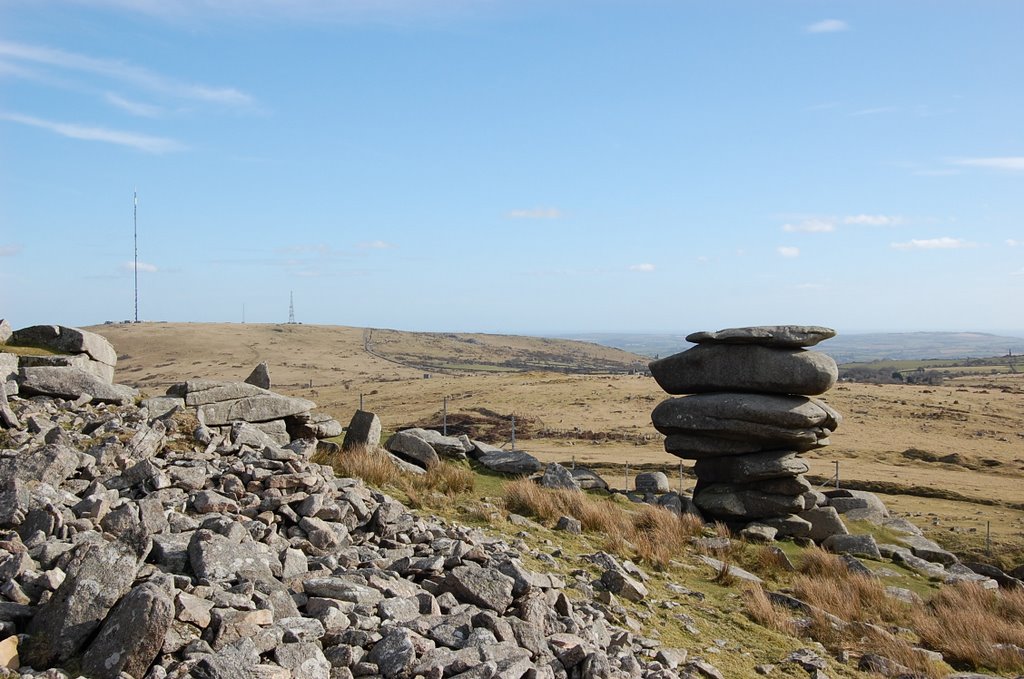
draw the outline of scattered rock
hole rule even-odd
[[[244,382],[266,390],[271,390],[271,380],[267,363],[264,361],[258,364],[244,381]]]

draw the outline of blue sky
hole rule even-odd
[[[300,322],[419,330],[537,333],[674,332],[768,323],[817,323],[846,331],[971,330],[1024,334],[1024,41],[1024,2],[845,1],[294,0],[0,0],[0,313],[16,327],[37,323],[87,324],[133,318],[133,189],[138,188],[140,319],[180,321],[242,321],[286,321],[291,291]]]

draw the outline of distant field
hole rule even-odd
[[[120,356],[116,378],[156,395],[172,382],[188,378],[243,379],[257,362],[267,360],[277,391],[312,399],[345,425],[360,403],[379,414],[387,431],[415,424],[441,426],[444,398],[448,397],[449,422],[475,435],[486,435],[508,445],[513,414],[517,419],[517,445],[548,461],[602,465],[620,485],[630,464],[633,474],[639,465],[654,466],[678,477],[679,460],[663,451],[662,438],[652,427],[649,413],[666,396],[649,376],[626,374],[570,374],[540,370],[517,372],[496,369],[513,357],[544,357],[564,367],[575,354],[582,364],[602,364],[609,356],[574,343],[563,354],[553,353],[550,341],[490,336],[478,343],[465,341],[479,336],[400,335],[390,331],[366,351],[363,329],[299,325],[177,324],[101,325],[92,329],[110,338]],[[933,502],[941,529],[952,527],[955,516],[970,517],[977,536],[978,521],[991,520],[996,539],[1024,542],[1024,515],[1008,507],[1024,504],[1024,376],[988,365],[982,373],[954,378],[941,386],[841,383],[824,397],[846,420],[832,437],[833,446],[806,454],[814,475],[828,479],[839,460],[841,480],[886,483],[936,497],[901,502],[917,510]],[[446,366],[471,365],[485,367],[471,372],[440,373],[405,364],[409,359],[441,360],[457,348],[464,355],[447,360]],[[959,496],[972,502],[942,499]]]

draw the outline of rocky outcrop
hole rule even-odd
[[[569,598],[559,577],[524,568],[525,543],[511,544],[474,529],[413,515],[402,504],[352,479],[337,479],[330,468],[309,462],[314,448],[303,441],[277,446],[249,423],[235,422],[228,437],[214,438],[175,413],[150,424],[150,412],[137,406],[13,398],[10,405],[19,419],[37,423],[34,428],[8,430],[0,471],[0,571],[5,579],[0,627],[21,654],[21,662],[40,670],[61,665],[91,677],[321,678],[362,676],[403,677],[550,677],[601,676],[664,677],[664,662],[683,662],[685,656],[649,653],[657,644],[610,622],[606,606],[584,596]],[[589,556],[599,567],[599,577],[584,589],[639,600],[647,596],[643,572],[602,553]]]
[[[125,403],[138,395],[131,388],[113,384],[117,356],[111,344],[100,335],[79,329],[56,325],[37,325],[10,332],[10,325],[3,319],[7,329],[0,340],[0,380],[9,396],[19,393],[24,389],[27,395],[39,395],[76,399],[86,394],[105,402]],[[4,344],[44,349],[54,353],[43,355],[27,355],[2,352]]]
[[[760,524],[753,532],[762,537],[774,530],[780,536],[807,536],[812,530],[811,522],[797,515],[818,505],[818,497],[803,476],[809,466],[798,457],[798,453],[828,445],[830,436],[843,418],[824,402],[809,397],[827,391],[837,380],[836,364],[828,355],[804,349],[834,335],[832,330],[815,326],[764,326],[695,333],[687,337],[698,346],[650,364],[652,375],[669,394],[691,394],[663,401],[652,412],[653,425],[666,436],[665,450],[681,458],[696,460],[694,502],[707,517],[741,526],[755,520]],[[816,535],[847,532],[834,514],[827,517],[812,515],[816,522]]]
[[[312,412],[317,404],[305,399],[286,396],[248,382],[204,380],[190,380],[172,385],[166,391],[167,398],[180,399],[186,408],[192,409],[201,423],[216,433],[227,436],[233,423],[244,422],[255,425],[280,445],[303,439],[324,439],[339,436],[343,433],[342,425],[326,414]]]

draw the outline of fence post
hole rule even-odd
[[[625,466],[625,476],[624,483],[625,481],[624,490],[629,493],[629,463],[627,462]]]
[[[840,488],[840,464],[838,460],[834,461],[835,467],[835,488],[838,489]]]
[[[512,451],[515,451],[515,443],[516,445],[515,436],[515,417],[513,414],[511,417],[511,447]]]
[[[443,436],[447,436],[447,407],[448,397],[444,395],[443,406],[443,430],[442,432]]]
[[[986,538],[986,552],[987,556],[991,557],[991,520],[987,521]]]
[[[679,493],[682,494],[683,492],[683,480],[684,476],[683,463],[684,462],[680,461],[679,466]]]
[[[364,410],[364,396],[361,392],[359,395],[359,410]]]

